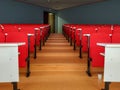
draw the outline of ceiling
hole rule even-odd
[[[56,10],[60,10],[72,7],[83,5],[95,3],[103,1],[106,1],[104,0],[17,0],[15,1],[20,1],[21,2],[35,5],[45,7]]]

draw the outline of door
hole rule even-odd
[[[50,12],[44,11],[44,24],[50,24],[51,28],[50,27],[51,33],[55,33],[55,14]]]

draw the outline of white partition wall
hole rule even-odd
[[[104,65],[104,75],[105,89],[103,90],[109,90],[109,86],[110,82],[120,82],[120,70],[119,72],[120,66],[120,43],[108,43],[110,44],[106,43],[97,43],[97,45],[102,46],[106,47],[105,48],[105,52],[99,53],[104,56],[105,56]]]
[[[113,44],[109,45],[106,45],[105,50],[105,60],[104,75],[104,81],[107,82],[120,82],[120,70],[119,72],[120,66],[120,44],[116,45],[118,44]]]
[[[18,45],[15,44],[11,45],[13,44],[6,45],[8,44],[4,45],[6,44],[0,44],[0,74],[1,72],[0,77],[0,82],[18,82],[19,81],[18,74],[19,70],[18,72]]]
[[[18,58],[19,53],[18,50],[18,46],[26,44],[24,43],[0,43],[0,83],[5,82],[12,82],[13,84],[13,90],[18,90],[17,87],[17,82],[19,82],[19,73]]]

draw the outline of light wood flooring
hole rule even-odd
[[[51,34],[49,38],[45,44],[46,45],[42,47],[42,51],[39,51],[39,49],[37,49],[37,59],[35,59],[33,58],[33,54],[31,54],[31,73],[30,77],[26,78],[25,75],[25,71],[27,71],[23,68],[21,69],[20,67],[20,82],[18,82],[18,86],[20,89],[21,90],[99,90],[104,87],[104,83],[98,84],[98,79],[97,77],[98,73],[102,73],[103,75],[103,68],[91,68],[92,72],[92,77],[88,77],[88,76],[85,71],[86,71],[87,65],[87,54],[85,53],[83,53],[83,57],[81,60],[79,57],[79,49],[78,47],[76,51],[73,50],[73,46],[71,46],[62,34]],[[12,90],[12,84],[10,83],[0,83],[0,90]],[[110,90],[120,90],[120,83],[111,83],[110,86]]]

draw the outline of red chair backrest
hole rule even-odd
[[[97,28],[97,30],[98,28],[97,33],[101,33],[112,34],[111,25],[101,25],[101,26]]]
[[[110,38],[109,34],[101,33],[93,33],[95,34],[91,34],[90,37],[90,56],[92,59],[92,66],[95,67],[103,67],[104,65],[104,57],[99,54],[104,52],[104,47],[98,46],[97,43],[110,43],[111,42],[111,38]]]
[[[34,34],[35,33],[34,28],[35,26],[31,24],[23,24],[19,27],[21,28],[20,32],[23,32],[27,34]],[[35,39],[35,35],[33,36],[31,36],[30,39],[30,52],[34,52]]]
[[[95,28],[87,26],[83,28],[82,29],[82,50],[83,52],[87,52],[87,37],[83,36],[83,34],[89,34],[96,33],[96,32]]]
[[[120,25],[114,25],[113,28],[113,34],[116,33],[120,33]]]
[[[1,32],[0,33],[0,42],[5,42],[5,34]]]
[[[120,33],[115,33],[113,34],[112,35],[112,43],[120,43]]]
[[[9,32],[7,36],[6,37],[6,42],[25,42],[26,44],[22,46],[21,46],[17,49],[20,49],[18,51],[20,52],[19,59],[19,66],[21,67],[25,67],[26,65],[26,59],[28,56],[28,38],[26,33],[20,32]]]
[[[77,29],[76,29],[75,33],[76,45],[76,46],[80,46],[80,37],[82,37],[81,29],[80,31],[79,29],[81,28]]]
[[[4,31],[4,27],[1,23],[0,25],[0,32],[3,32]]]
[[[5,33],[10,32],[18,32],[18,29],[16,25],[12,24],[3,24],[4,30]]]

